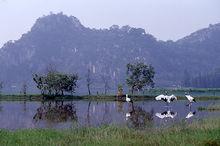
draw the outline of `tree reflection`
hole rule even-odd
[[[111,118],[110,106],[109,108],[110,105],[106,102],[104,103],[103,116],[103,117],[101,121],[102,124],[107,125],[105,124],[110,124]]]
[[[2,111],[1,100],[0,102],[0,113]]]
[[[152,124],[154,111],[152,110],[149,112],[145,111],[142,107],[138,106],[133,106],[133,103],[132,106],[132,111],[128,113],[126,113],[126,120],[128,120],[130,125],[131,126],[135,128],[145,128],[147,126],[151,126]]]
[[[90,111],[91,101],[89,101],[87,111],[87,115],[86,119],[88,126],[91,126],[90,119]]]
[[[116,101],[117,109],[117,110],[119,113],[123,112],[123,108],[124,102],[118,101]]]
[[[37,109],[37,113],[34,115],[33,119],[37,122],[43,120],[49,121],[52,122],[65,122],[69,120],[73,121],[77,121],[78,118],[77,117],[75,105],[72,103],[70,103],[64,104],[63,101],[57,101],[53,102],[49,101],[51,102],[42,102],[42,105]]]

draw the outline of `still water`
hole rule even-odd
[[[169,126],[183,121],[188,122],[192,122],[193,120],[202,119],[210,117],[220,117],[220,111],[211,112],[205,111],[198,111],[198,106],[206,107],[213,104],[220,104],[220,101],[217,100],[213,101],[212,100],[206,101],[199,101],[191,106],[191,108],[186,106],[187,102],[188,101],[180,100],[172,103],[168,106],[163,102],[145,100],[147,101],[137,101],[132,104],[124,102],[110,101],[95,101],[73,100],[74,101],[40,102],[36,102],[20,101],[16,102],[2,101],[0,103],[0,129],[8,129],[13,130],[17,129],[38,128],[44,128],[65,129],[77,127],[96,127],[104,125],[109,125],[126,126],[136,128],[157,127],[155,128]]]

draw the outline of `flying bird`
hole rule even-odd
[[[185,94],[186,98],[189,100],[189,104],[186,105],[188,106],[190,105],[194,102],[196,102],[195,98],[188,94]]]
[[[167,103],[169,103],[175,100],[177,100],[177,97],[173,95],[169,95],[171,96],[160,94],[162,95],[160,95],[154,98],[157,100],[162,100],[166,102]]]

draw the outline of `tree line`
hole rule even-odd
[[[184,73],[183,86],[188,87],[205,88],[219,88],[220,86],[220,69],[215,69],[215,70],[209,73],[199,73],[193,76],[190,75],[188,71],[185,71]]]
[[[75,73],[69,74],[56,71],[56,69],[52,68],[51,68],[47,70],[45,74],[36,74],[38,73],[33,74],[33,80],[36,84],[37,89],[39,89],[42,95],[49,95],[58,96],[67,94],[71,94],[75,93],[77,86],[78,88],[77,83],[79,79],[79,77],[77,73]],[[136,91],[140,91],[144,89],[146,86],[153,87],[154,87],[154,80],[153,82],[155,72],[153,66],[145,64],[142,62],[134,62],[136,63],[131,63],[127,64],[127,70],[126,74],[127,74],[126,82],[129,89],[132,94]],[[93,86],[94,80],[92,80],[92,74],[91,70],[88,69],[88,71],[86,75],[86,84],[88,92],[88,96],[92,94],[91,89],[92,84]],[[101,75],[101,77],[104,87],[104,94],[107,94],[109,87],[110,89],[109,81],[112,80],[105,75]],[[26,95],[28,86],[26,82],[24,82],[21,87],[21,89],[20,93],[24,95]],[[121,95],[123,91],[123,87],[120,83],[118,86],[118,93],[119,91]],[[3,82],[0,82],[0,93],[3,86]]]
[[[76,73],[70,74],[61,73],[57,71],[51,70],[53,71],[50,71],[44,75],[36,74],[33,75],[33,79],[36,84],[38,89],[40,90],[42,95],[64,95],[64,93],[66,93],[70,94],[74,93],[77,87],[77,82],[79,78],[77,74]],[[127,75],[126,82],[132,93],[133,95],[134,91],[139,91],[143,89],[144,87],[149,86],[153,87],[154,83],[153,79],[155,74],[154,69],[151,65],[148,65],[141,62],[137,62],[135,63],[131,63],[127,64]],[[90,94],[91,96],[91,87],[93,83],[90,70],[89,69],[86,75],[86,83],[89,96]],[[105,94],[107,94],[107,89],[109,88],[108,79],[103,76],[102,75],[102,79],[104,86]]]

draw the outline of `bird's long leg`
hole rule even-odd
[[[185,105],[188,106],[191,104],[189,103],[187,104]]]
[[[189,103],[189,109],[191,112],[191,103]]]
[[[167,101],[166,104],[167,108],[169,105],[169,103]]]
[[[132,110],[133,111],[134,111],[134,107],[133,102],[131,102]]]

